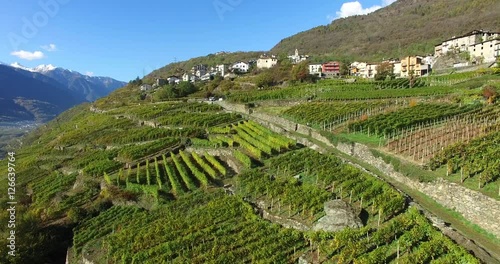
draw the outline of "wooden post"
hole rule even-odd
[[[461,172],[460,170],[461,178],[461,183],[463,183],[463,167],[461,167]]]
[[[398,261],[400,257],[400,253],[399,240],[397,240],[397,257]]]
[[[379,209],[378,222],[378,228],[380,226],[381,216],[382,211],[383,210]]]

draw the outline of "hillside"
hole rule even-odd
[[[378,60],[384,58],[393,58],[416,54],[429,54],[434,52],[434,46],[445,39],[467,33],[475,29],[481,29],[493,31],[500,31],[500,21],[497,16],[500,9],[500,2],[496,0],[399,0],[392,4],[367,15],[343,18],[335,20],[329,25],[316,27],[281,40],[270,52],[277,54],[283,53],[292,54],[297,47],[303,53],[314,55],[328,55],[333,58],[345,58],[353,60]]]
[[[500,134],[490,132],[498,130],[498,105],[490,105],[481,96],[483,86],[499,87],[499,75],[483,72],[421,78],[410,89],[404,80],[347,83],[337,80],[323,80],[316,83],[252,91],[236,90],[224,101],[215,103],[192,100],[159,101],[137,96],[140,92],[137,86],[129,85],[92,104],[82,104],[65,112],[24,138],[23,146],[7,157],[15,162],[17,208],[20,216],[16,225],[18,258],[8,258],[8,247],[0,248],[0,263],[62,263],[68,253],[70,263],[79,263],[84,259],[96,263],[161,263],[165,261],[199,263],[296,263],[301,259],[316,263],[380,263],[396,261],[396,250],[400,249],[400,263],[412,263],[415,258],[427,263],[434,259],[441,263],[494,263],[499,233],[495,208],[500,198],[497,192],[500,181],[496,162],[499,144],[477,148],[488,142],[495,142]],[[419,192],[392,181],[396,172],[386,173],[387,168],[404,169],[403,163],[379,158],[375,169],[365,164],[376,158],[359,159],[348,153],[354,146],[349,138],[371,143],[379,151],[386,151],[417,162],[430,162],[434,171],[415,166],[401,176],[408,182],[432,185],[450,181],[461,193],[448,192],[436,198],[430,194],[421,200]],[[459,229],[463,236],[444,225],[436,228],[420,206],[420,201],[425,201],[425,208]],[[449,157],[450,149],[464,134],[474,139],[461,146],[468,154],[460,159]],[[459,166],[471,167],[477,157],[483,157],[484,163],[476,164],[462,184],[456,180]],[[3,197],[0,218],[5,223],[10,215],[6,209],[8,198]],[[445,210],[431,199],[445,199],[455,194]],[[458,126],[451,118],[484,120]],[[445,179],[443,165],[452,158],[453,169]],[[0,170],[7,171],[11,165],[4,159],[0,164]],[[324,223],[335,223],[337,230],[324,230]],[[419,138],[411,135],[428,129],[432,131]],[[10,231],[5,224],[0,230],[3,235]],[[437,142],[446,149],[429,148]],[[9,181],[3,180],[0,186],[6,189]],[[454,128],[458,133],[448,133],[445,128]],[[483,203],[475,202],[479,197],[486,197]],[[397,136],[404,128],[406,137]],[[426,144],[414,144],[418,138]],[[465,241],[459,245],[453,241]]]

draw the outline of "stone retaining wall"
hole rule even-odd
[[[375,167],[386,175],[401,183],[411,188],[419,191],[430,197],[440,204],[461,214],[468,220],[500,238],[500,202],[481,193],[467,188],[455,183],[452,183],[443,179],[439,179],[433,182],[427,183],[418,182],[405,176],[401,173],[397,172],[391,164],[387,164],[382,158],[378,158],[374,156],[367,146],[358,143],[350,144],[339,143],[337,147],[339,150],[351,156],[362,159],[365,162]]]

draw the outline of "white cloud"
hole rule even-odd
[[[370,7],[364,8],[360,2],[358,1],[347,2],[343,3],[339,11],[336,11],[336,15],[327,15],[327,18],[330,22],[338,18],[343,18],[356,15],[365,15],[375,11],[396,1],[397,0],[382,0],[380,5],[374,5]]]
[[[383,0],[382,3],[384,6],[390,5],[391,4],[397,1],[395,0]]]
[[[349,2],[345,3],[341,6],[340,11],[336,12],[337,16],[342,18],[351,16],[356,15],[362,15],[370,13],[382,7],[377,5],[367,8],[363,8],[362,4],[357,1],[353,1],[355,2]]]
[[[94,72],[88,71],[84,74],[91,77],[94,76]]]
[[[47,51],[52,52],[57,50],[57,48],[55,44],[48,44],[50,45],[45,45],[41,46],[41,48]]]
[[[43,59],[45,56],[43,52],[39,51],[29,52],[30,51],[18,50],[20,51],[15,51],[11,52],[11,55],[15,56],[21,59],[30,60],[34,60]]]

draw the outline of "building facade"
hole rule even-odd
[[[481,61],[485,63],[495,62],[497,57],[499,56],[498,52],[499,42],[500,44],[500,39],[491,39],[493,40],[489,40],[471,45],[469,47],[469,53],[472,58],[480,58]]]
[[[314,75],[316,75],[321,77],[322,73],[322,64],[309,64],[309,74]]]
[[[456,52],[456,53],[469,51],[469,46],[484,42],[490,40],[500,37],[500,33],[481,30],[475,30],[461,36],[453,37],[435,46],[435,56],[438,57],[444,55],[449,52]]]
[[[340,76],[340,63],[336,61],[330,61],[332,62],[323,63],[322,66],[322,73],[325,77],[330,78],[336,77]]]
[[[235,70],[242,73],[247,73],[249,71],[250,65],[249,63],[243,62],[237,62],[232,65],[231,68],[233,71]]]
[[[263,69],[270,68],[276,65],[278,61],[276,57],[277,56],[271,55],[272,56],[262,55],[257,61],[257,68],[259,69]]]
[[[429,64],[424,63],[423,57],[417,56],[407,56],[409,57],[402,58],[401,61],[401,72],[400,76],[403,77],[408,77],[411,75],[418,77],[421,76],[428,74],[431,70],[431,68]]]

